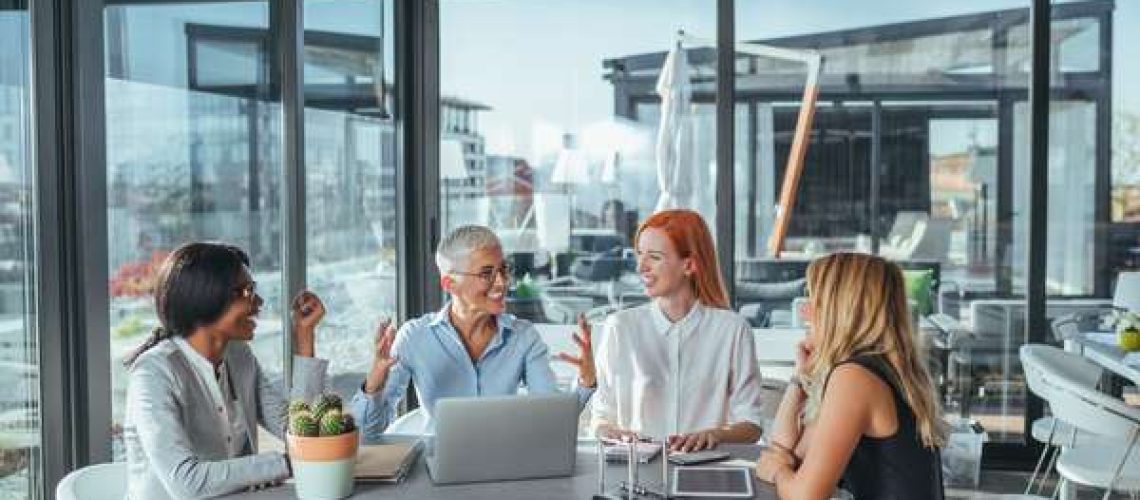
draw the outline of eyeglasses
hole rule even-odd
[[[505,282],[509,282],[512,278],[514,269],[510,264],[504,264],[497,268],[487,267],[476,273],[455,271],[450,271],[449,274],[465,276],[471,276],[480,278],[487,287],[492,286],[496,277],[502,277]]]
[[[258,294],[256,290],[257,286],[256,282],[251,281],[247,284],[242,286],[235,287],[232,291],[236,297],[244,299],[251,299]]]

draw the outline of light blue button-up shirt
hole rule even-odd
[[[554,393],[558,391],[555,375],[550,365],[549,350],[532,323],[504,313],[496,317],[497,331],[478,360],[472,362],[457,331],[450,323],[447,304],[442,310],[408,321],[397,332],[391,352],[396,362],[390,369],[384,388],[369,395],[358,389],[352,401],[352,408],[365,442],[378,440],[395,415],[395,411],[407,388],[409,379],[414,382],[419,400],[430,420],[436,402],[441,398],[514,395],[522,385],[532,394]],[[595,389],[576,386],[581,409],[585,407]]]

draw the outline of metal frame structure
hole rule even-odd
[[[35,331],[39,340],[42,443],[39,460],[43,480],[34,496],[51,498],[55,483],[70,469],[110,459],[110,390],[106,198],[103,25],[105,5],[162,4],[163,0],[30,0],[32,146],[35,175]],[[439,0],[391,0],[395,6],[397,198],[403,210],[398,214],[399,316],[406,318],[440,307],[440,295],[424,285],[439,279],[429,256],[439,237]],[[1032,85],[998,95],[980,81],[977,89],[914,87],[890,94],[891,100],[960,99],[996,102],[998,119],[1010,121],[1015,101],[1028,99],[1033,113],[1031,136],[1032,202],[1029,254],[1028,341],[1041,340],[1048,328],[1044,321],[1046,242],[1047,151],[1049,99],[1070,95],[1096,101],[1098,126],[1104,130],[1111,117],[1110,91],[1101,83],[1105,73],[1112,74],[1111,53],[1101,50],[1100,75],[1064,74],[1059,89],[1048,93],[1050,17],[1100,16],[1102,48],[1112,41],[1111,2],[1086,2],[1051,6],[1048,0],[1032,0],[1032,10],[1004,11],[973,19],[969,16],[872,28],[877,38],[903,37],[935,30],[949,22],[957,27],[973,23],[996,27],[994,46],[1007,43],[1009,26],[1029,23],[1033,34]],[[303,179],[303,103],[301,75],[303,0],[275,0],[270,18],[285,118],[286,203],[291,223],[283,250],[290,270],[285,288],[293,292],[304,284]],[[696,64],[716,62],[715,93],[694,94],[695,101],[716,102],[718,176],[716,182],[718,251],[728,285],[733,286],[734,134],[737,93],[734,0],[717,0],[717,48],[693,51],[690,57]],[[1109,157],[1110,135],[1097,135],[1096,221],[1107,221],[1108,171],[1099,167]],[[883,98],[873,86],[837,86],[825,77],[821,81],[821,99],[871,101],[878,108]],[[638,102],[652,102],[647,91],[653,82],[632,80],[615,91],[614,112],[632,117]],[[769,42],[786,47],[844,44],[869,34],[855,30],[810,37],[791,37]],[[660,66],[665,54],[652,54],[605,62],[615,73]],[[1012,235],[1010,196],[1008,191],[999,197],[999,231]],[[1001,185],[1010,190],[1012,151],[999,150]],[[1017,462],[1033,455],[1022,449],[992,449],[994,459]],[[792,100],[794,93],[757,94],[755,99]],[[1011,129],[1001,130],[1000,144],[1011,144]],[[1036,401],[1029,408],[1029,420],[1042,412]],[[1095,257],[1098,268],[1106,261],[1103,249]],[[1098,246],[1106,240],[1105,230],[1097,228]],[[1107,291],[1107,284],[1097,282],[1097,292]]]
[[[802,170],[819,91],[819,80],[824,58],[817,52],[809,49],[790,49],[755,42],[733,43],[731,50],[721,50],[718,45],[718,54],[726,52],[732,54],[740,53],[773,59],[801,63],[806,66],[806,78],[800,106],[800,110],[796,123],[792,147],[788,157],[786,171],[790,173],[785,176],[776,217],[775,227],[768,243],[770,253],[778,256],[783,249],[791,210],[795,203],[799,180]],[[679,41],[690,44],[713,45],[712,41],[693,36],[680,31],[678,35]],[[718,86],[717,102],[730,102]],[[718,204],[733,208],[733,202]],[[732,198],[719,198],[723,200],[731,200]],[[718,221],[721,214],[718,209]],[[728,260],[733,258],[730,254]]]
[[[995,220],[997,228],[994,262],[1012,262],[1013,230],[1013,146],[1014,106],[1029,99],[1028,79],[1011,79],[998,75],[955,75],[955,83],[947,85],[932,79],[920,78],[910,82],[885,84],[864,83],[848,76],[825,74],[820,78],[819,103],[866,102],[881,116],[887,111],[882,102],[889,101],[893,110],[901,106],[927,106],[932,118],[962,117],[962,112],[938,103],[954,102],[969,105],[996,105],[994,114],[973,116],[998,120],[998,187]],[[993,68],[1008,68],[1005,58],[1011,30],[1029,23],[1030,9],[1022,8],[763,40],[756,43],[790,49],[823,49],[873,42],[894,42],[963,31],[989,30],[992,34]],[[1052,6],[1052,20],[1094,19],[1100,28],[1098,71],[1061,73],[1053,83],[1052,98],[1090,101],[1097,109],[1096,149],[1096,200],[1107,200],[1110,196],[1110,185],[1112,66],[1111,66],[1113,0],[1093,0]],[[606,76],[614,85],[614,112],[635,120],[638,106],[658,102],[653,87],[666,53],[654,52],[605,60]],[[798,80],[780,81],[786,85],[734,89],[736,103],[748,105],[750,125],[754,120],[756,103],[797,104],[803,99]],[[1100,203],[1096,210],[1094,269],[1108,268],[1108,204]],[[1011,294],[1014,286],[1010,266],[997,266],[993,287],[1000,293]],[[691,64],[707,66],[718,60],[715,48],[690,48],[688,58]],[[721,80],[731,73],[718,70],[717,89],[693,89],[692,100],[697,103],[715,103]],[[878,220],[881,175],[871,175],[872,220]],[[1093,282],[1094,295],[1107,295],[1111,277],[1098,272]],[[755,66],[743,71],[738,68],[733,76],[742,81],[756,74]],[[872,223],[871,244],[876,248],[883,234]],[[872,138],[872,154],[881,153],[881,133]],[[755,228],[749,227],[747,247],[754,250]],[[747,151],[756,151],[755,134],[749,134]],[[719,169],[718,178],[728,174],[728,169]],[[718,191],[718,200],[730,200]],[[749,206],[750,215],[754,215],[755,207]]]

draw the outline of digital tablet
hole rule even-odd
[[[751,469],[738,467],[678,467],[673,469],[672,489],[671,495],[679,496],[742,498],[751,498],[753,494]]]

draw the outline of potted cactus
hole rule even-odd
[[[340,398],[334,394],[326,394],[311,403],[296,399],[288,406],[289,424],[287,435],[287,443],[292,465],[297,497],[306,500],[334,500],[348,497],[352,491],[354,470],[358,445],[358,433],[352,416],[344,411]]]

